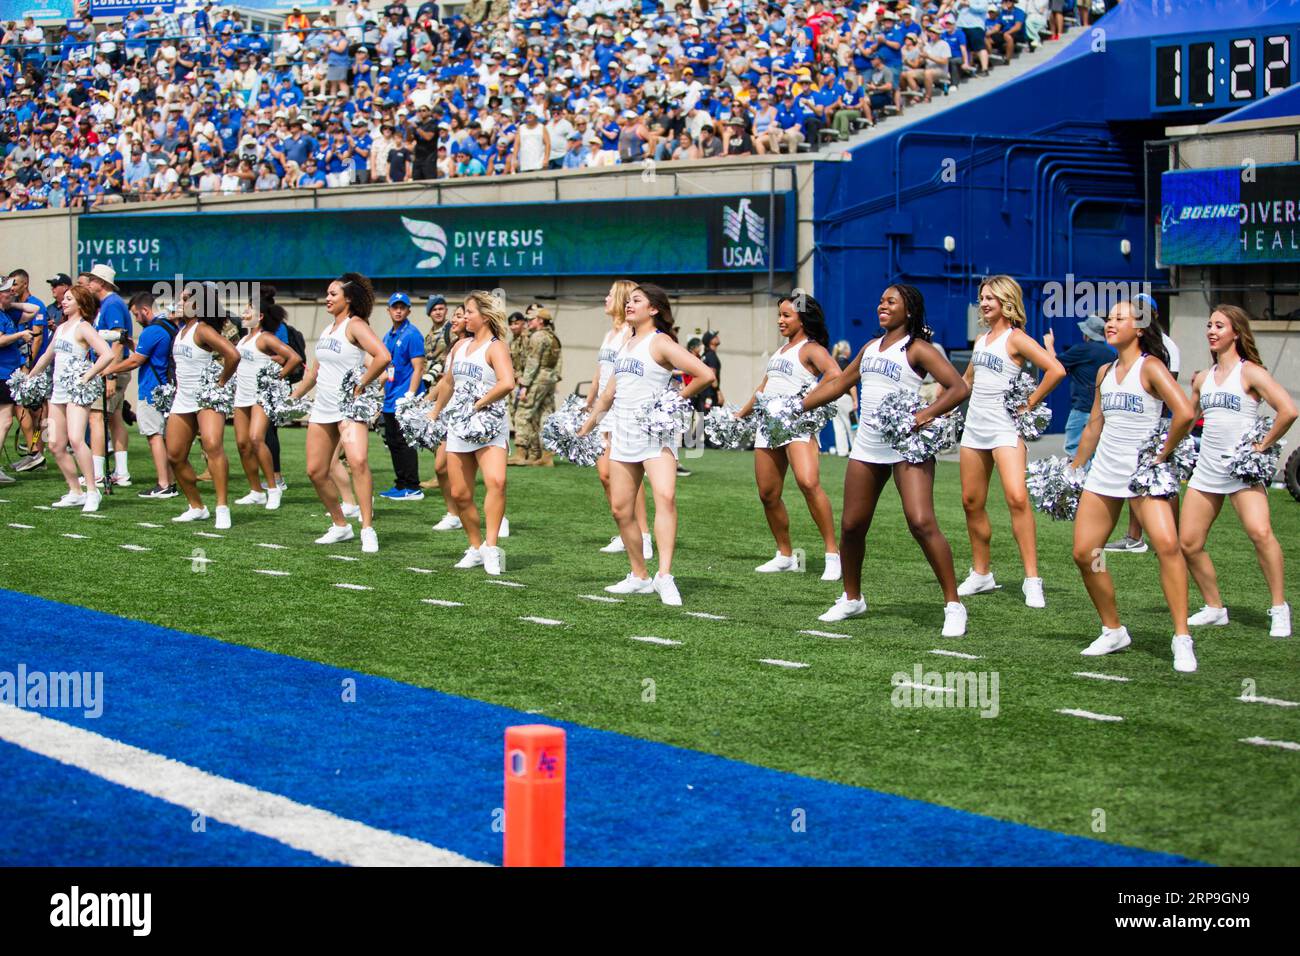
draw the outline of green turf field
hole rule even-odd
[[[584,600],[627,573],[624,556],[596,552],[614,533],[594,470],[510,469],[506,579],[525,587],[492,585],[482,570],[453,570],[465,546],[464,534],[429,531],[444,510],[437,492],[421,503],[377,503],[378,556],[362,556],[358,540],[327,548],[312,544],[328,523],[304,474],[302,428],[282,432],[287,493],[281,511],[236,507],[233,530],[211,539],[212,525],[171,525],[184,499],[156,502],[135,497],[154,480],[144,445],[133,439],[134,486],[105,499],[101,519],[44,509],[65,490],[54,466],[0,489],[0,578],[7,587],[130,617],[767,766],[903,795],[1060,831],[1227,864],[1300,864],[1300,752],[1240,743],[1241,738],[1300,741],[1300,709],[1236,701],[1243,693],[1300,702],[1300,644],[1267,637],[1267,595],[1251,546],[1228,509],[1209,541],[1234,624],[1199,634],[1199,673],[1180,675],[1171,669],[1170,630],[1153,553],[1112,557],[1124,620],[1134,637],[1132,649],[1103,659],[1078,656],[1100,629],[1070,558],[1070,525],[1040,522],[1040,549],[1048,609],[1032,612],[1021,604],[1019,563],[998,489],[990,495],[996,572],[1005,589],[971,599],[968,637],[942,640],[942,598],[890,491],[876,514],[864,575],[869,616],[831,626],[816,621],[839,591],[822,581],[818,539],[792,478],[786,484],[795,543],[810,552],[809,574],[757,575],[751,569],[774,552],[753,485],[750,454],[710,451],[688,463],[695,475],[679,481],[680,535],[675,571],[686,606],[671,610],[650,595],[612,604]],[[976,709],[895,707],[891,676],[923,670],[997,673],[998,716],[984,719]],[[960,579],[969,561],[955,464],[943,463],[936,492],[940,523],[954,545]],[[1275,491],[1273,516],[1293,577],[1300,572],[1300,506]],[[823,481],[839,514],[844,461],[823,457]],[[379,491],[392,482],[386,450],[376,435],[371,446]],[[1055,712],[1073,708],[1125,718],[1108,724]],[[1125,683],[1077,677],[1076,670],[1129,677]],[[759,663],[764,657],[808,664],[796,670]],[[633,635],[679,640],[676,647],[633,641]],[[561,620],[562,627],[520,621],[522,615]],[[806,628],[848,635],[844,640],[803,634]],[[932,655],[934,649],[957,650],[979,660]],[[693,618],[686,610],[724,615],[725,622]],[[457,608],[425,604],[425,598],[462,603]],[[246,491],[241,474],[231,498]]]

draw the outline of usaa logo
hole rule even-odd
[[[722,231],[727,241],[722,248],[722,263],[725,268],[746,268],[766,266],[766,223],[764,217],[754,210],[750,198],[742,198],[736,208],[724,205],[722,213]]]

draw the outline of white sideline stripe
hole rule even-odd
[[[1124,719],[1122,716],[1099,714],[1084,710],[1069,708],[1057,709],[1055,712],[1066,715],[1080,717],[1092,720],[1107,722],[1118,722]]]
[[[680,646],[682,642],[675,640],[652,636],[633,636],[629,639],[636,641],[665,646]]]
[[[360,559],[353,556],[330,554],[324,556],[329,559],[353,562],[360,560]]]
[[[1273,740],[1256,736],[1254,737],[1242,738],[1238,741],[1241,742],[1261,746],[1270,746],[1293,751],[1300,751],[1300,743],[1280,740]]]
[[[486,583],[495,585],[519,588],[523,588],[527,586],[517,582],[506,581],[493,579],[489,579]]]
[[[146,552],[151,550],[150,548],[133,544],[123,544],[119,546],[121,549],[136,552]]]
[[[690,611],[685,611],[686,615],[702,619],[722,621],[728,619],[724,616],[716,615],[704,612]]]
[[[220,539],[224,537],[223,535],[209,532],[198,531],[194,532],[195,536],[213,539]]]
[[[341,589],[361,591],[367,591],[374,589],[370,586],[347,583],[336,583],[334,586]]]
[[[935,655],[952,657],[967,660],[980,660],[980,656],[965,653],[942,649],[933,649],[928,653]]]
[[[356,866],[453,866],[484,865],[455,853],[408,837],[379,829],[219,776],[169,758],[6,704],[0,704],[0,738],[34,753],[86,771],[113,783],[187,809],[198,809],[214,820],[252,832],[333,862]]]
[[[407,570],[416,573],[425,574],[429,574],[436,573],[432,570],[428,569],[413,567],[408,567]]]
[[[47,506],[35,505],[33,510],[49,511],[53,510],[51,506]]]
[[[621,599],[591,594],[581,594],[580,598],[596,602],[605,603],[623,603]]]
[[[146,528],[157,529],[163,526],[154,523],[146,522],[138,522],[137,526]]]
[[[83,512],[81,516],[85,518],[102,519],[106,518],[106,515],[96,512]]]
[[[65,533],[61,535],[66,538],[73,539],[84,540],[88,539],[87,536],[79,534],[71,533]]]
[[[1243,694],[1236,700],[1249,703],[1260,703],[1283,707],[1295,707],[1300,706],[1300,702],[1293,702],[1280,699]]]
[[[781,667],[795,669],[808,668],[810,665],[806,663],[789,661],[778,659],[759,659],[759,662],[762,663]]]
[[[268,569],[254,569],[254,573],[270,576],[290,576],[290,572]]]
[[[7,527],[18,529],[25,529],[29,530],[34,529],[34,526],[29,525],[20,523],[10,523]]]
[[[270,543],[258,543],[257,546],[263,548],[275,550],[287,550],[288,547],[280,544]]]
[[[931,686],[910,681],[904,681],[891,686],[898,687],[903,687],[925,691],[935,691],[947,693],[955,693],[957,689],[944,686]]]
[[[1074,676],[1092,679],[1120,682],[1130,682],[1131,678],[1115,675],[1093,672],[1074,672]]]
[[[462,602],[428,598],[422,599],[422,603],[436,606],[445,607],[459,607],[464,606]]]
[[[805,635],[828,638],[835,639],[849,639],[850,635],[846,634],[816,630],[802,630],[798,632]]]
[[[560,620],[531,616],[523,616],[518,619],[520,620],[550,626],[554,626],[563,625],[564,622]]]

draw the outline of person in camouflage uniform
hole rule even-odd
[[[509,327],[511,334],[509,345],[516,382],[521,382],[526,365],[528,341],[527,321],[523,313],[516,311],[509,316]],[[518,398],[518,389],[511,397],[508,405],[511,418],[511,429],[515,442],[515,449],[507,460],[507,465],[521,465],[527,462],[518,443],[518,436],[522,420]]]
[[[523,464],[547,467],[554,467],[551,453],[543,451],[540,439],[542,420],[555,410],[555,389],[562,375],[561,343],[553,328],[553,322],[549,311],[539,305],[530,308],[527,359],[518,392],[519,414],[517,418],[516,454],[524,459]]]
[[[450,327],[447,323],[447,303],[442,295],[435,294],[430,296],[426,309],[431,322],[431,329],[424,339],[427,367],[424,380],[431,390],[436,384],[445,369],[446,358],[451,344]]]

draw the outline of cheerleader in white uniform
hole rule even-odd
[[[973,354],[964,376],[972,390],[960,450],[962,496],[972,553],[972,569],[958,590],[962,597],[992,591],[997,587],[991,568],[991,528],[986,505],[993,468],[997,467],[1025,573],[1021,588],[1027,607],[1044,608],[1043,584],[1038,567],[1035,520],[1025,484],[1027,449],[1004,404],[1005,390],[1027,362],[1042,370],[1044,375],[1027,402],[1029,410],[1037,406],[1067,375],[1060,362],[1025,332],[1026,318],[1021,287],[1011,276],[999,275],[986,278],[978,291],[981,321],[989,330],[976,340]]]
[[[505,415],[496,436],[484,443],[469,442],[449,430],[445,443],[451,497],[470,545],[455,567],[463,569],[482,566],[490,576],[502,573],[504,554],[498,543],[506,502],[506,464],[509,424]],[[430,418],[437,418],[451,399],[457,382],[471,381],[480,383],[487,391],[474,405],[478,410],[503,401],[515,388],[513,365],[506,340],[507,316],[499,301],[486,291],[472,291],[465,300],[465,327],[470,336],[455,343],[447,357],[447,371],[438,382],[438,395]],[[480,513],[474,501],[475,483],[481,470],[485,488],[484,507],[487,523],[485,536]]]
[[[715,383],[714,372],[679,343],[672,333],[673,317],[666,291],[655,285],[643,282],[631,291],[624,311],[633,333],[618,354],[614,371],[579,434],[588,434],[604,419],[610,423],[611,503],[632,571],[623,581],[605,588],[611,593],[621,594],[657,592],[665,605],[679,606],[682,602],[672,574],[677,526],[675,492],[679,436],[662,443],[651,439],[636,424],[637,411],[667,388],[676,368],[693,378],[680,395],[686,400]],[[634,500],[643,478],[648,476],[655,502],[655,535],[659,543],[658,571],[652,580],[646,568],[641,531],[635,519]]]
[[[1129,647],[1131,637],[1120,621],[1113,582],[1102,557],[1108,536],[1114,529],[1126,499],[1135,510],[1160,559],[1161,585],[1172,617],[1174,668],[1181,672],[1194,672],[1197,666],[1187,620],[1187,567],[1180,549],[1173,507],[1170,499],[1133,495],[1128,486],[1137,466],[1139,449],[1161,419],[1164,404],[1170,407],[1169,436],[1160,457],[1165,458],[1186,435],[1193,421],[1193,407],[1164,364],[1165,353],[1156,325],[1139,321],[1133,303],[1124,301],[1112,308],[1105,327],[1106,342],[1118,351],[1117,361],[1099,369],[1093,408],[1072,464],[1078,468],[1092,460],[1075,518],[1073,557],[1103,624],[1102,634],[1081,654],[1096,657]]]
[[[66,318],[55,330],[51,345],[35,363],[29,375],[36,378],[53,361],[53,389],[49,404],[49,444],[69,491],[51,506],[58,508],[82,507],[83,512],[97,512],[102,496],[94,482],[92,453],[85,440],[90,414],[90,408],[73,403],[60,383],[62,368],[70,358],[85,359],[90,348],[99,357],[82,381],[89,382],[112,363],[113,356],[108,345],[93,325],[100,303],[89,289],[75,285],[66,291],[60,304]],[[78,471],[86,483],[86,491],[81,490]],[[30,332],[24,337],[30,341]]]
[[[236,386],[233,411],[236,440],[242,466],[250,485],[250,493],[235,501],[235,505],[265,505],[269,511],[279,509],[282,492],[276,481],[272,456],[266,444],[269,419],[258,400],[257,381],[262,369],[274,365],[278,367],[280,378],[287,378],[301,363],[301,357],[275,334],[286,318],[285,308],[270,301],[263,301],[258,307],[248,306],[242,319],[246,334],[236,345],[241,360],[236,372]]]
[[[896,284],[883,291],[876,313],[884,335],[864,345],[855,363],[845,367],[834,379],[825,379],[803,399],[806,410],[831,402],[858,384],[860,392],[859,425],[846,469],[840,547],[845,592],[819,620],[833,622],[863,615],[867,611],[860,584],[866,538],[880,496],[891,477],[895,481],[910,531],[923,551],[941,587],[945,602],[943,637],[964,636],[968,615],[958,596],[951,547],[938,525],[933,505],[934,458],[919,464],[908,463],[868,421],[883,398],[896,391],[918,392],[928,372],[943,389],[934,402],[916,414],[917,427],[955,409],[968,397],[969,389],[962,377],[930,340],[931,333],[925,324],[924,296],[913,286]]]
[[[1215,363],[1210,370],[1198,373],[1193,381],[1192,402],[1200,407],[1204,422],[1198,459],[1183,502],[1179,531],[1181,548],[1192,575],[1207,604],[1189,619],[1190,626],[1228,625],[1228,611],[1220,594],[1214,565],[1204,549],[1209,530],[1219,514],[1225,497],[1230,499],[1247,534],[1252,541],[1271,596],[1271,637],[1291,636],[1290,605],[1285,601],[1283,553],[1271,527],[1267,488],[1263,485],[1248,485],[1234,477],[1226,467],[1243,435],[1254,424],[1261,399],[1277,411],[1272,427],[1255,448],[1261,452],[1279,441],[1297,419],[1297,406],[1288,393],[1262,366],[1247,312],[1235,305],[1218,305],[1207,322],[1207,338]]]
[[[197,396],[204,369],[218,357],[224,364],[218,383],[222,388],[235,373],[240,360],[239,352],[220,332],[225,320],[224,314],[206,314],[214,299],[209,289],[196,293],[190,289],[183,293],[180,312],[185,324],[178,330],[172,350],[176,379],[176,391],[166,425],[167,453],[177,482],[188,504],[187,510],[171,520],[182,523],[208,519],[210,515],[199,492],[197,476],[189,462],[189,455],[197,434],[213,481],[217,499],[215,527],[223,530],[231,527],[231,516],[227,501],[229,468],[224,446],[225,415],[220,412],[198,406]]]
[[[591,412],[599,396],[613,375],[617,354],[632,333],[626,319],[627,298],[636,285],[632,280],[620,279],[615,281],[605,299],[605,312],[611,319],[612,327],[604,336],[598,353],[596,374],[592,381],[586,405],[587,413]],[[596,463],[597,472],[607,499],[611,501],[610,474],[610,437],[612,425],[606,420],[602,420],[597,429],[604,439],[604,450]],[[646,560],[653,558],[653,545],[648,523],[644,486],[638,486],[635,502],[635,517],[642,534],[643,553]],[[602,553],[622,553],[625,549],[621,535],[617,534],[601,549]]]
[[[755,476],[765,516],[778,546],[775,557],[754,569],[761,574],[805,570],[793,553],[788,514],[782,498],[786,470],[793,467],[797,483],[823,540],[825,560],[822,580],[835,581],[841,578],[840,558],[831,503],[820,484],[819,465],[820,451],[817,434],[810,434],[773,447],[760,421],[755,438]],[[829,338],[821,305],[812,297],[800,292],[800,309],[792,296],[783,297],[778,304],[778,329],[787,342],[769,358],[764,379],[738,416],[750,416],[759,400],[796,394],[802,389],[816,384],[819,378],[835,378],[841,371],[827,349]]]
[[[384,375],[392,356],[371,328],[368,321],[374,306],[374,291],[368,278],[357,273],[345,273],[328,286],[325,305],[332,321],[315,346],[314,360],[292,394],[295,399],[317,387],[308,421],[306,451],[308,476],[331,519],[332,525],[315,543],[330,544],[350,540],[356,536],[340,505],[340,490],[331,472],[340,449],[346,454],[360,509],[362,552],[375,553],[379,548],[373,521],[373,479],[368,462],[368,424],[346,419],[340,410],[341,386],[346,373],[355,368],[366,368],[354,392],[359,396],[367,386]]]

